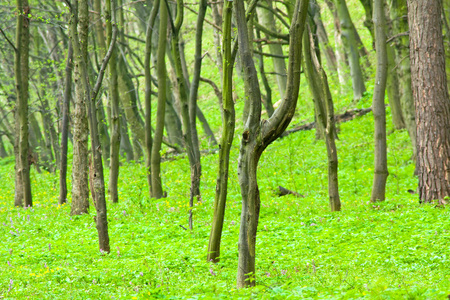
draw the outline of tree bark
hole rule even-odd
[[[416,159],[416,126],[414,101],[412,93],[411,78],[411,66],[409,54],[409,36],[401,36],[394,41],[395,43],[396,59],[397,71],[399,75],[399,86],[401,98],[401,103],[402,113],[412,146],[414,155],[414,162]],[[390,11],[393,24],[393,33],[396,34],[403,33],[408,31],[407,10],[406,0],[392,0]]]
[[[385,24],[384,0],[374,0],[373,20],[375,29],[377,65],[372,108],[374,117],[374,138],[375,142],[374,157],[374,178],[371,197],[371,202],[381,201],[385,200],[386,181],[389,173],[387,167],[386,122],[385,104],[384,104],[386,84],[387,74],[387,60]]]
[[[231,57],[231,26],[233,2],[227,0],[224,7],[223,20],[224,20],[222,29],[223,37],[222,44],[223,48],[222,50],[223,66],[226,66],[223,70],[222,95],[222,125],[223,131],[219,149],[219,170],[217,179],[214,206],[214,212],[208,248],[207,261],[218,262],[220,257],[220,244],[225,213],[225,208],[227,196],[227,192],[229,165],[230,151],[233,141],[235,126],[235,113],[234,104],[232,96],[232,75],[234,63]]]
[[[16,48],[14,62],[16,92],[17,96],[16,100],[15,117],[16,122],[15,133],[16,138],[15,149],[16,164],[15,167],[15,196],[14,205],[27,207],[32,206],[32,198],[30,176],[30,171],[28,159],[29,152],[28,129],[28,99],[29,93],[28,89],[29,69],[29,65],[30,17],[29,19],[30,9],[28,0],[16,0],[17,7]]]
[[[160,0],[155,0],[148,20],[146,32],[145,59],[144,67],[145,73],[145,145],[146,161],[147,177],[149,188],[149,194],[151,198],[152,192],[151,162],[151,160],[153,139],[152,141],[151,113],[151,96],[152,88],[151,67],[152,39],[155,21],[159,10]]]
[[[310,31],[305,29],[303,36],[304,57],[305,67],[305,72],[312,95],[313,93],[316,110],[320,113],[316,113],[317,119],[316,124],[323,129],[327,149],[328,167],[328,183],[329,203],[331,211],[341,211],[341,205],[338,186],[338,164],[337,149],[335,143],[336,132],[335,125],[333,103],[326,74],[321,65],[314,48],[314,44],[313,37]]]
[[[416,112],[417,138],[417,166],[419,181],[419,196],[422,203],[437,200],[443,203],[445,197],[450,196],[450,104],[445,67],[445,54],[442,36],[441,17],[441,4],[439,0],[421,1],[408,0],[408,16],[410,32],[410,50],[412,83]]]
[[[111,133],[110,138],[110,171],[108,191],[112,202],[117,204],[119,200],[118,189],[119,165],[120,137],[120,120],[119,99],[117,83],[118,82],[117,67],[117,47],[114,45],[109,64],[109,75],[110,79],[109,92],[111,109],[110,130]],[[112,26],[116,21],[116,14],[115,9],[116,5],[115,0],[106,0],[106,16],[107,32],[108,44],[111,44],[112,38]]]
[[[239,252],[237,282],[237,287],[240,288],[255,285],[255,273],[256,235],[259,216],[260,204],[259,191],[257,181],[257,170],[259,158],[266,147],[281,135],[288,125],[294,114],[299,91],[301,56],[302,47],[301,42],[309,1],[305,0],[297,0],[295,7],[290,31],[289,56],[286,95],[278,108],[268,120],[261,121],[261,97],[256,70],[250,51],[244,4],[242,0],[236,0],[234,5],[238,30],[239,50],[244,72],[244,81],[246,100],[249,109],[248,117],[244,122],[238,166],[238,175],[242,198],[241,221],[239,239]]]
[[[69,47],[65,71],[65,76],[64,87],[65,85],[62,113],[61,136],[61,148],[60,182],[60,189],[59,204],[63,204],[67,202],[67,184],[66,180],[67,176],[67,165],[68,143],[69,124],[70,108],[70,101],[72,93],[72,88],[73,50],[72,45],[73,44],[69,43]]]
[[[166,41],[167,31],[168,13],[165,1],[160,1],[160,21],[158,46],[157,55],[157,65],[158,91],[158,97],[155,132],[153,141],[151,161],[152,191],[152,197],[159,199],[163,197],[163,192],[161,178],[161,158],[160,153],[163,134],[165,112],[166,90],[166,80],[167,72],[165,62]]]
[[[89,189],[88,170],[89,166],[88,161],[88,123],[86,110],[88,98],[84,87],[80,62],[80,58],[77,58],[76,51],[79,51],[84,58],[88,57],[87,49],[89,17],[88,16],[88,6],[86,1],[74,1],[74,13],[79,14],[78,23],[78,30],[76,26],[70,33],[72,39],[78,36],[79,40],[84,42],[80,43],[80,49],[75,50],[75,43],[71,42],[74,48],[75,78],[75,109],[73,117],[73,152],[72,175],[72,192],[71,215],[77,215],[84,214],[89,212]]]

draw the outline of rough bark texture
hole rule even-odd
[[[151,164],[152,188],[152,197],[158,199],[163,197],[163,192],[161,178],[161,159],[160,152],[163,134],[165,110],[166,92],[166,78],[167,74],[165,62],[166,40],[168,16],[167,7],[165,1],[160,1],[160,21],[158,46],[157,55],[157,67],[158,89],[158,99],[155,131],[152,149]]]
[[[255,271],[256,235],[259,216],[260,204],[259,191],[257,181],[257,170],[259,158],[266,147],[281,135],[288,125],[294,114],[298,96],[300,79],[301,51],[302,47],[301,43],[308,5],[308,0],[298,0],[294,9],[289,37],[290,40],[286,95],[270,119],[261,121],[261,97],[256,70],[250,51],[244,4],[242,0],[234,1],[240,54],[244,73],[244,80],[246,99],[248,103],[248,116],[244,121],[244,127],[241,139],[240,153],[238,163],[238,175],[242,198],[242,205],[239,241],[239,252],[237,282],[237,288],[255,285]]]
[[[444,201],[445,196],[450,196],[450,101],[447,86],[447,81],[445,69],[445,54],[442,36],[441,17],[441,5],[439,0],[421,1],[408,0],[408,16],[410,32],[410,50],[412,83],[416,112],[417,134],[417,168],[419,179],[419,196],[421,202],[430,202],[434,200]]]
[[[72,192],[71,215],[78,215],[89,212],[89,191],[88,170],[89,166],[88,161],[88,124],[86,108],[88,99],[83,83],[80,67],[80,63],[75,54],[74,48],[75,62],[74,76],[75,86],[75,108],[73,116],[73,151],[72,174]],[[72,40],[76,34],[81,42],[80,54],[87,58],[88,24],[89,26],[88,11],[88,7],[86,1],[77,1],[74,8],[75,11],[78,5],[78,26],[77,32],[69,32]]]
[[[32,206],[32,200],[29,163],[28,158],[29,153],[28,128],[28,97],[29,57],[30,21],[29,17],[30,11],[28,0],[17,0],[17,9],[18,13],[17,17],[16,38],[16,49],[14,61],[16,91],[17,95],[15,111],[15,117],[16,123],[15,132],[16,140],[14,149],[16,159],[15,172],[15,195],[14,206],[20,206],[25,205],[25,207]]]
[[[232,79],[233,65],[231,57],[231,29],[232,9],[233,3],[226,0],[223,15],[223,26],[222,30],[223,34],[222,48],[223,65],[225,68],[223,69],[222,98],[222,123],[223,131],[219,149],[219,171],[217,179],[214,206],[214,213],[208,248],[208,252],[207,261],[218,262],[220,257],[220,244],[225,213],[225,208],[227,196],[227,191],[230,151],[233,141],[235,125],[235,113],[234,104],[232,96]]]
[[[387,59],[386,42],[385,25],[384,0],[374,0],[373,22],[375,27],[377,67],[376,71],[374,92],[372,105],[374,118],[374,137],[375,141],[374,158],[374,178],[371,197],[372,202],[385,200],[385,193],[386,181],[388,176],[387,161],[386,128],[386,115],[384,102],[387,76]]]
[[[72,91],[72,84],[73,54],[73,50],[72,45],[73,44],[69,43],[69,47],[65,71],[65,86],[62,112],[61,135],[61,154],[60,177],[60,189],[59,204],[67,203],[67,184],[66,180],[67,176],[67,164],[68,142],[69,124],[70,106],[70,102]]]

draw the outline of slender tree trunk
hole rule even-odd
[[[445,54],[442,36],[441,17],[441,4],[439,0],[421,1],[414,1],[408,0],[408,16],[410,32],[410,53],[413,94],[415,102],[417,130],[417,167],[419,179],[419,195],[421,203],[436,200],[445,204],[444,198],[450,195],[450,104],[445,67]]]
[[[82,73],[79,60],[76,56],[75,44],[71,43],[74,48],[75,78],[75,109],[73,117],[73,152],[72,175],[72,194],[71,215],[78,215],[89,212],[89,191],[88,168],[88,124],[86,108],[88,100],[82,77]],[[87,53],[88,27],[89,23],[88,14],[88,7],[86,1],[76,1],[74,4],[74,10],[78,10],[79,17],[78,28],[74,28],[75,31],[69,32],[73,40],[77,34],[79,39],[86,42],[80,44],[81,48],[77,49],[83,57],[87,58]]]
[[[232,75],[234,63],[231,58],[231,26],[233,2],[225,1],[223,20],[224,20],[222,29],[223,37],[222,44],[223,48],[222,53],[223,61],[222,65],[226,67],[223,69],[222,96],[222,123],[223,131],[219,149],[219,170],[216,185],[216,189],[214,205],[214,213],[208,248],[208,253],[207,260],[210,261],[218,262],[220,257],[220,242],[221,240],[227,195],[227,190],[229,166],[230,151],[233,141],[235,125],[235,113],[234,104],[232,96]]]
[[[165,1],[160,1],[160,21],[158,46],[157,55],[157,65],[158,91],[158,99],[155,131],[152,149],[151,164],[151,172],[152,180],[151,184],[152,188],[152,197],[158,199],[163,197],[163,192],[161,178],[161,159],[160,152],[163,134],[165,112],[166,90],[166,80],[167,72],[165,62],[166,40],[167,33],[168,13]]]
[[[313,37],[310,30],[305,30],[303,37],[305,72],[311,92],[314,97],[315,107],[320,113],[316,114],[318,125],[323,129],[327,149],[328,163],[328,184],[329,202],[331,211],[341,211],[341,205],[338,187],[338,162],[337,151],[335,143],[336,132],[334,118],[334,112],[333,103],[326,74],[319,62],[314,45]]]
[[[151,94],[152,90],[151,65],[152,41],[153,32],[156,18],[158,13],[160,4],[160,0],[155,0],[148,20],[146,32],[145,62],[144,69],[145,67],[145,146],[146,160],[147,178],[149,186],[149,192],[150,198],[152,195],[152,186],[151,165],[152,145],[153,143],[152,138],[151,115]]]
[[[386,181],[388,176],[387,161],[386,128],[386,117],[384,100],[385,96],[387,73],[387,60],[385,24],[384,0],[374,0],[373,20],[375,28],[377,62],[377,66],[374,91],[372,108],[374,117],[374,137],[375,141],[374,158],[374,178],[371,197],[371,202],[381,201],[385,200]]]
[[[237,282],[237,288],[255,285],[255,271],[256,235],[259,216],[260,204],[259,191],[257,181],[257,170],[259,158],[266,147],[281,135],[288,125],[294,114],[299,91],[301,56],[302,45],[301,40],[308,8],[308,0],[298,0],[294,8],[290,31],[289,56],[286,95],[278,108],[267,121],[261,121],[261,97],[256,70],[250,51],[244,4],[242,0],[236,0],[234,5],[238,30],[239,51],[244,72],[244,81],[246,100],[248,107],[248,117],[244,122],[244,127],[241,139],[241,145],[238,163],[238,175],[242,198],[241,223],[239,237],[239,252]]]
[[[120,155],[126,157],[126,161],[129,162],[133,160],[134,158],[133,147],[130,140],[128,126],[127,120],[124,113],[122,109],[120,109],[120,116],[121,120],[120,133],[121,137],[120,150]]]
[[[312,0],[310,5],[312,5],[314,9],[313,10],[313,15],[312,17],[314,21],[318,38],[319,41],[326,60],[328,69],[333,72],[337,72],[337,63],[335,53],[331,46],[329,42],[328,35],[327,33],[321,17],[320,8],[316,0]]]
[[[29,67],[29,59],[30,21],[29,17],[30,11],[28,0],[16,0],[17,7],[16,48],[14,63],[15,75],[15,81],[17,97],[15,112],[16,127],[15,130],[16,139],[15,148],[16,163],[15,170],[15,196],[14,205],[27,207],[32,206],[32,198],[30,176],[30,171],[28,159],[29,152],[28,131],[28,99],[29,93],[28,89]]]
[[[118,190],[119,164],[120,138],[120,120],[119,99],[117,83],[117,47],[114,46],[109,65],[109,73],[110,81],[109,92],[111,108],[111,117],[110,122],[111,126],[110,133],[111,131],[110,142],[110,171],[108,193],[109,191],[110,198],[113,203],[118,203],[119,199]],[[112,36],[112,24],[116,23],[115,10],[116,5],[114,0],[106,0],[106,16],[107,30],[108,44],[111,44]]]
[[[70,108],[70,102],[72,91],[72,86],[73,50],[72,45],[73,44],[69,43],[69,47],[65,71],[66,77],[65,75],[64,87],[65,85],[62,113],[61,136],[61,148],[60,182],[60,189],[59,204],[63,204],[67,202],[67,184],[66,180],[67,176],[67,165],[68,143],[69,122]]]
[[[336,0],[337,6],[337,11],[341,22],[342,34],[343,43],[349,58],[350,74],[351,74],[353,91],[354,99],[358,100],[362,97],[364,92],[366,91],[364,82],[364,78],[360,63],[357,43],[353,23],[350,16],[345,0]]]
[[[193,161],[191,165],[191,196],[190,205],[193,206],[194,197],[197,201],[201,201],[200,187],[201,173],[201,161],[198,135],[196,125],[198,104],[197,104],[198,92],[201,72],[202,62],[202,49],[203,27],[207,6],[207,0],[200,0],[199,5],[198,16],[196,24],[195,47],[195,55],[193,76],[189,91],[189,118],[191,130],[192,140]],[[192,212],[190,215],[190,224],[192,224]]]

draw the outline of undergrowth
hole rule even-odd
[[[160,200],[150,199],[143,165],[123,162],[120,172],[120,204],[107,206],[112,250],[110,254],[99,253],[92,207],[90,215],[70,216],[69,205],[57,206],[58,178],[53,174],[31,172],[34,208],[13,208],[14,188],[14,160],[8,159],[0,161],[0,234],[2,241],[0,248],[0,298],[67,299],[143,299],[147,298],[186,299],[236,298],[275,299],[444,299],[450,292],[450,258],[447,253],[450,236],[448,209],[431,205],[420,205],[416,195],[410,195],[407,190],[416,188],[416,179],[413,175],[414,165],[406,131],[393,131],[389,128],[388,143],[389,173],[386,202],[373,204],[369,202],[373,171],[373,119],[371,114],[340,125],[338,145],[340,191],[344,209],[338,213],[329,213],[327,194],[327,162],[324,142],[315,140],[314,131],[294,133],[270,145],[260,160],[259,175],[262,206],[257,238],[256,277],[257,287],[249,289],[235,290],[238,248],[237,247],[241,202],[236,173],[238,138],[232,152],[229,193],[223,236],[220,263],[214,264],[205,261],[211,224],[217,167],[217,155],[203,155],[202,200],[194,207],[194,232],[187,231],[189,184],[189,168],[187,159],[182,157],[163,163],[163,181],[169,197]],[[279,185],[298,192],[306,197],[277,196],[275,191]]]

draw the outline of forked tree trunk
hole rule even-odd
[[[16,123],[15,132],[16,140],[14,149],[16,159],[15,172],[15,196],[14,205],[27,207],[32,206],[32,200],[30,176],[30,171],[28,159],[29,152],[28,131],[28,99],[29,93],[28,89],[29,63],[30,17],[29,19],[30,8],[27,0],[17,0],[17,9],[16,46],[14,62],[15,77],[15,81],[17,97],[15,111],[15,117]]]
[[[163,197],[163,192],[161,178],[161,159],[160,152],[163,134],[165,110],[166,92],[166,78],[167,74],[165,60],[166,44],[168,13],[166,4],[164,0],[160,1],[160,17],[159,34],[157,56],[157,65],[158,93],[158,97],[155,132],[152,149],[151,164],[152,190],[152,197],[158,199]]]
[[[62,110],[61,137],[61,154],[60,177],[60,189],[59,204],[63,204],[67,202],[67,184],[66,180],[67,176],[67,165],[68,143],[69,124],[70,106],[70,101],[72,92],[72,88],[73,50],[72,45],[69,41],[69,47],[65,71],[64,92],[64,96]]]
[[[387,75],[387,61],[386,42],[385,25],[384,0],[374,0],[373,20],[375,29],[377,65],[374,91],[372,108],[374,117],[374,137],[375,141],[374,158],[374,178],[371,197],[371,202],[381,201],[385,200],[386,181],[388,176],[387,161],[386,128],[386,117],[384,101]]]
[[[273,141],[278,138],[286,128],[293,117],[298,97],[300,78],[301,52],[302,48],[301,42],[309,1],[305,0],[298,0],[294,9],[290,31],[289,57],[286,94],[279,107],[267,121],[261,121],[261,95],[255,66],[251,55],[243,0],[236,0],[235,5],[236,22],[238,29],[239,50],[244,72],[244,79],[246,99],[249,109],[248,117],[244,122],[244,127],[241,139],[241,145],[238,163],[238,175],[242,198],[241,221],[239,239],[239,252],[237,282],[237,288],[255,285],[255,272],[256,236],[260,207],[260,199],[257,181],[257,170],[259,158],[266,147]]]
[[[231,42],[231,30],[232,10],[233,2],[227,0],[224,5],[223,18],[223,25],[222,29],[223,37],[222,44],[223,48],[222,53],[224,70],[223,68],[222,99],[222,129],[223,131],[219,149],[219,170],[216,185],[216,189],[214,205],[214,213],[208,248],[207,261],[218,262],[220,257],[220,244],[223,226],[227,196],[227,190],[229,166],[230,151],[233,141],[235,125],[235,113],[234,104],[232,96],[232,75],[234,63],[232,63],[231,52],[232,43]]]
[[[305,72],[311,92],[314,97],[315,107],[320,113],[316,114],[318,124],[323,130],[327,149],[328,163],[328,185],[329,203],[331,211],[341,211],[341,205],[338,187],[338,164],[337,149],[335,143],[336,131],[335,127],[333,103],[326,74],[321,65],[317,56],[314,47],[313,37],[310,31],[305,29],[303,36],[304,57],[305,67]]]
[[[442,36],[441,19],[441,1],[437,0],[421,1],[414,1],[408,0],[408,16],[410,32],[410,48],[412,83],[416,112],[417,134],[417,167],[419,179],[419,195],[421,203],[436,200],[445,203],[444,198],[450,195],[450,104],[445,67],[445,54]]]

